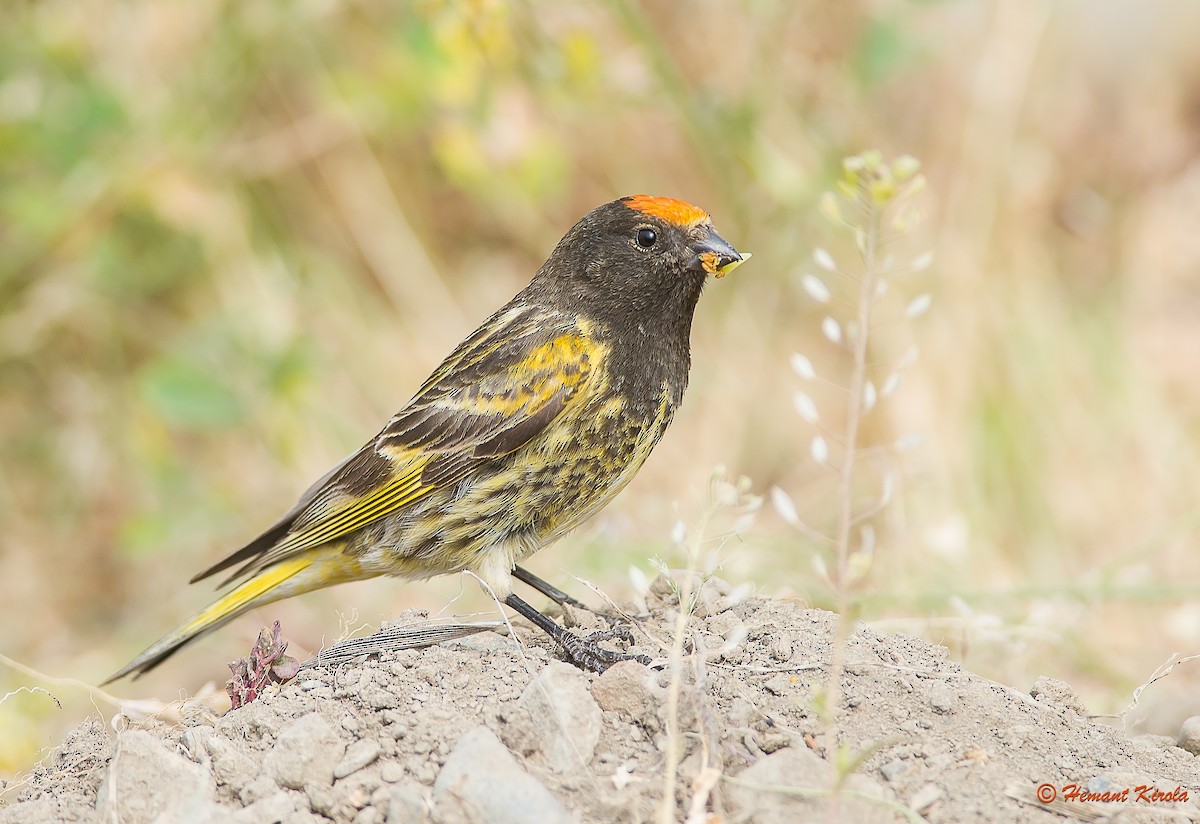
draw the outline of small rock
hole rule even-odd
[[[1182,723],[1179,735],[1176,741],[1177,746],[1195,755],[1200,754],[1200,716],[1191,716]]]
[[[214,806],[215,783],[209,771],[168,747],[147,731],[129,730],[118,735],[107,777],[101,782],[96,803],[96,811],[103,821],[119,821],[125,824],[138,824],[156,821],[180,820],[197,815],[206,808]]]
[[[623,661],[612,666],[591,683],[591,695],[603,711],[614,712],[626,718],[647,726],[653,731],[657,731],[657,709],[660,703],[650,670],[636,661]]]
[[[212,771],[218,783],[228,787],[238,793],[259,774],[259,764],[243,753],[239,747],[227,738],[217,733],[205,739],[205,747],[212,760]]]
[[[730,818],[737,821],[748,820],[758,824],[789,824],[800,821],[824,821],[828,812],[828,796],[819,794],[805,795],[783,792],[765,792],[760,788],[769,786],[826,791],[834,787],[834,771],[830,764],[805,747],[789,747],[759,760],[738,774],[736,783],[732,782],[726,788],[728,802],[736,814]],[[841,820],[861,824],[890,823],[895,819],[885,806],[867,801],[854,795],[865,795],[880,799],[893,800],[894,794],[881,784],[861,774],[852,774],[846,778],[843,787],[856,794],[843,796],[839,808]]]
[[[896,760],[886,764],[880,768],[880,772],[885,780],[892,782],[901,774],[910,768],[908,762],[901,760]]]
[[[310,809],[315,813],[328,817],[332,817],[333,812],[339,801],[329,787],[321,785],[313,785],[305,788],[305,792],[308,799]]]
[[[437,777],[433,790],[434,821],[486,821],[492,824],[523,824],[534,821],[544,824],[569,824],[574,819],[548,789],[525,771],[494,734],[485,727],[477,727],[460,739]]]
[[[1067,682],[1057,679],[1044,676],[1038,678],[1029,693],[1034,699],[1042,703],[1056,704],[1071,711],[1080,716],[1086,717],[1088,713],[1086,707]]]
[[[513,704],[503,708],[497,715],[497,725],[494,731],[511,752],[526,757],[537,752],[542,745],[542,736],[531,715],[524,707]]]
[[[217,714],[212,708],[201,702],[192,700],[185,702],[182,707],[180,713],[181,720],[185,727],[212,726],[218,718]]]
[[[929,691],[929,703],[934,712],[944,715],[952,713],[956,708],[958,701],[958,696],[949,683],[944,681],[934,682]]]
[[[209,758],[205,743],[214,733],[214,728],[210,726],[197,726],[185,730],[180,738],[180,745],[185,755],[192,761],[198,764],[206,764]]]
[[[784,662],[791,660],[794,650],[794,644],[792,638],[786,635],[780,635],[773,640],[770,646],[770,653],[772,658],[777,661]]]
[[[380,820],[378,812],[374,807],[368,806],[360,810],[353,820],[353,824],[377,824]]]
[[[718,615],[708,622],[708,629],[712,632],[723,637],[727,637],[732,632],[743,625],[742,619],[734,612],[727,611]]]
[[[911,808],[919,813],[923,813],[938,801],[944,797],[944,791],[935,784],[928,783],[914,793],[909,802]]]
[[[334,767],[333,774],[335,779],[341,779],[372,763],[379,757],[381,750],[379,743],[373,739],[361,739],[351,744],[347,749],[344,758]]]
[[[278,790],[278,784],[269,776],[261,775],[248,782],[238,793],[239,799],[245,807],[272,795]]]
[[[429,806],[425,799],[425,792],[419,785],[412,782],[391,789],[388,802],[386,817],[388,824],[410,824],[410,822],[423,822],[429,819]]]
[[[291,796],[286,791],[280,790],[269,796],[259,800],[240,810],[228,820],[233,824],[271,824],[282,821],[295,810],[295,805]]]
[[[764,690],[776,696],[785,696],[793,694],[800,688],[801,684],[800,680],[795,674],[783,673],[778,673],[766,681],[763,685]]]
[[[517,703],[529,713],[535,721],[534,728],[541,737],[541,749],[553,769],[560,773],[569,773],[586,767],[590,762],[601,733],[602,712],[589,691],[587,680],[583,673],[573,666],[562,662],[553,662],[544,668],[528,686]]]
[[[948,753],[944,752],[934,754],[927,757],[925,766],[927,770],[934,773],[938,773],[956,764],[958,760],[957,756],[953,753]]]
[[[340,761],[346,749],[334,731],[322,716],[314,712],[299,718],[281,732],[276,745],[266,756],[263,763],[264,771],[275,779],[281,786],[292,789],[302,789],[311,784],[332,785],[334,768]]]
[[[791,738],[788,734],[778,730],[773,730],[763,733],[759,738],[758,745],[762,752],[769,754],[775,752],[791,745]]]
[[[380,776],[381,780],[387,783],[395,783],[403,779],[405,772],[403,766],[399,763],[395,761],[387,761],[380,767]]]
[[[1106,792],[1120,792],[1121,788],[1117,787],[1109,777],[1104,775],[1097,775],[1088,780],[1084,785],[1084,788],[1087,792],[1100,794]]]
[[[365,704],[373,709],[378,710],[396,707],[398,702],[398,696],[391,691],[383,688],[374,687],[360,695],[360,700]]]

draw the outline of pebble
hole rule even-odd
[[[929,703],[934,712],[944,715],[953,713],[958,704],[958,695],[948,682],[942,681],[933,683],[929,691]]]
[[[337,804],[337,800],[329,787],[314,785],[306,788],[305,792],[308,799],[310,809],[315,813],[328,817],[332,817],[333,811]]]
[[[642,723],[657,722],[657,708],[661,701],[655,697],[659,690],[652,683],[650,671],[646,667],[635,661],[623,661],[612,666],[592,682],[590,690],[594,700],[602,710],[616,713],[626,718]]]
[[[391,824],[405,824],[409,822],[423,822],[429,820],[428,811],[428,805],[425,800],[425,793],[419,785],[410,782],[392,789],[389,795],[387,807],[387,821]]]
[[[468,821],[483,820],[496,824],[525,824],[532,821],[541,824],[569,824],[574,818],[546,787],[524,770],[515,758],[487,727],[479,726],[470,731],[459,740],[437,778],[433,791],[435,820]]]
[[[897,760],[884,765],[880,768],[880,772],[885,780],[892,782],[901,774],[909,769],[909,765],[907,761]]]
[[[333,773],[335,779],[341,779],[372,763],[379,757],[381,750],[379,743],[373,739],[362,739],[355,742],[348,747],[344,757],[335,767]]]
[[[267,775],[274,777],[280,786],[292,789],[303,789],[310,784],[321,784],[328,785],[332,783],[334,767],[341,761],[345,750],[345,746],[322,716],[314,711],[293,722],[280,733],[277,744],[263,759],[263,768]]]
[[[777,822],[824,821],[828,814],[828,791],[832,789],[835,780],[833,767],[806,747],[789,747],[758,760],[736,775],[736,782],[722,784],[727,801],[732,809],[731,821]],[[846,777],[843,787],[851,792],[843,796],[839,809],[841,821],[871,824],[895,821],[893,815],[883,804],[867,800],[861,796],[890,801],[895,798],[892,790],[859,772]],[[782,787],[819,791],[812,793],[763,792],[763,787]]]
[[[940,787],[932,783],[928,783],[915,792],[908,803],[911,808],[919,813],[923,813],[944,797],[945,793]]]
[[[381,780],[388,783],[394,783],[398,782],[404,777],[405,771],[402,765],[394,761],[388,761],[381,766],[380,773]]]
[[[187,758],[145,730],[130,730],[121,733],[117,738],[108,776],[100,785],[95,808],[101,820],[129,822],[180,820],[193,810],[213,805],[215,782],[209,770]]]
[[[228,820],[233,824],[271,824],[282,821],[296,809],[293,799],[286,791],[279,790],[274,793],[251,804],[240,810]]]
[[[1200,755],[1200,716],[1191,716],[1182,723],[1179,735],[1176,741],[1177,746],[1195,755]]]
[[[244,805],[249,805],[268,797],[278,790],[277,784],[269,775],[260,775],[245,784],[237,795]]]
[[[214,734],[206,739],[205,747],[212,760],[212,770],[217,781],[239,792],[259,774],[259,764],[244,753],[239,743],[230,740],[223,736]]]
[[[526,710],[535,721],[534,729],[541,739],[539,748],[545,755],[552,769],[560,773],[569,773],[585,768],[590,762],[600,738],[603,713],[589,690],[588,679],[578,668],[562,662],[553,662],[544,668],[525,690],[518,702],[518,706]]]
[[[1029,694],[1039,702],[1055,704],[1065,708],[1080,716],[1086,717],[1088,713],[1086,707],[1070,685],[1061,680],[1043,676],[1037,679]]]

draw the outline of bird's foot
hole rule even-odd
[[[581,669],[601,674],[615,663],[632,660],[647,666],[652,662],[648,656],[622,653],[600,647],[596,642],[596,636],[619,637],[632,640],[632,634],[623,626],[615,636],[612,631],[595,633],[587,638],[582,638],[564,630],[555,640],[563,651],[567,660]]]

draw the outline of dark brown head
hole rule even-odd
[[[636,195],[610,202],[591,211],[562,238],[531,283],[529,293],[557,308],[576,311],[606,326],[682,338],[686,346],[693,310],[708,275],[720,277],[742,262],[743,256],[716,232],[707,213],[691,204],[670,198]]]

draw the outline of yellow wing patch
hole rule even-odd
[[[293,533],[269,551],[269,556],[276,557],[288,553],[314,547],[351,533],[381,516],[416,500],[433,490],[432,486],[422,484],[420,480],[422,471],[429,460],[429,456],[414,456],[409,461],[396,461],[404,470],[403,474],[383,484],[363,497],[352,499],[347,506]]]
[[[651,196],[643,194],[627,197],[623,201],[628,208],[685,228],[708,219],[710,215],[702,209],[684,201],[672,198]]]
[[[560,393],[569,397],[584,378],[591,353],[589,340],[576,334],[564,334],[531,350],[526,358],[509,369],[509,381],[518,387],[508,409],[496,410],[508,415],[522,410],[527,414],[535,412]]]

